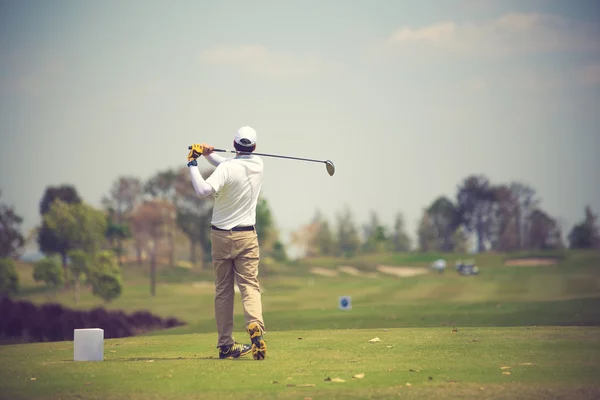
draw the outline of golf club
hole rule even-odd
[[[333,176],[335,172],[335,167],[332,161],[328,160],[319,160],[304,158],[295,157],[278,155],[262,153],[255,152],[249,153],[239,152],[242,154],[252,154],[256,155],[288,159],[305,161],[312,162],[325,163],[327,171],[330,176]],[[216,148],[212,151],[216,152],[220,152],[237,153],[237,150],[232,150],[216,149]],[[189,146],[188,149],[192,150],[192,146]]]

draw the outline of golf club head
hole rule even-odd
[[[335,172],[335,167],[332,161],[328,160],[325,161],[327,171],[331,177],[332,176],[333,176]]]

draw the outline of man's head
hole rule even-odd
[[[242,152],[253,152],[256,148],[257,139],[257,135],[256,131],[252,128],[248,126],[244,126],[239,129],[236,133],[234,139],[234,146],[237,151]]]

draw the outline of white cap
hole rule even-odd
[[[252,128],[248,126],[243,127],[239,128],[235,135],[235,142],[243,146],[247,147],[251,147],[256,144],[257,140],[257,135],[256,131]]]

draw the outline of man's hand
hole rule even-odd
[[[214,146],[210,146],[206,144],[202,144],[202,149],[203,149],[202,153],[205,157],[211,154],[214,150]]]
[[[189,150],[190,150],[187,157],[188,162],[190,162],[194,160],[203,154],[204,150],[203,145],[197,144],[193,144],[195,145],[189,146]]]

